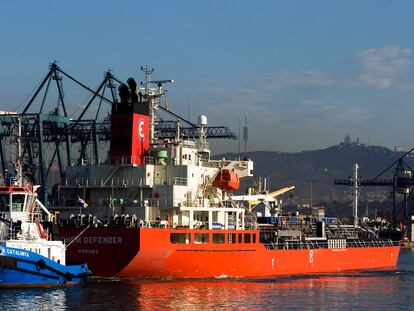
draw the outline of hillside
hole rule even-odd
[[[335,186],[333,182],[335,178],[347,178],[351,176],[354,163],[358,163],[360,167],[360,176],[367,179],[372,178],[381,172],[404,153],[396,152],[384,147],[374,146],[367,146],[355,143],[343,143],[324,149],[294,153],[259,151],[242,154],[242,158],[248,155],[254,162],[254,176],[266,177],[271,189],[279,188],[288,185],[295,185],[294,197],[298,203],[310,202],[311,188],[313,203],[339,201],[350,201],[350,189],[345,186]],[[381,201],[389,195],[390,189],[386,188],[365,188],[362,195],[371,200]],[[236,154],[224,154],[216,157],[235,158]],[[391,177],[394,170],[390,170],[383,178]],[[413,167],[413,158],[408,158],[407,163]]]

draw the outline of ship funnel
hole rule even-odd
[[[150,108],[148,102],[138,102],[139,97],[137,83],[133,78],[129,78],[125,84],[120,85],[118,89],[121,100],[121,104],[115,102],[112,106],[111,121],[111,128],[109,156],[112,164],[127,164],[138,165],[142,164],[146,155],[148,155],[150,140],[150,133],[149,129],[150,123]]]

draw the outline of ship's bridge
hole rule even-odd
[[[0,186],[0,217],[6,219],[10,219],[14,221],[26,221],[29,212],[29,208],[34,200],[34,196],[27,187],[13,186]]]

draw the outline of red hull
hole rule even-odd
[[[96,228],[90,227],[81,235],[76,240],[69,244],[72,240],[80,234],[83,228],[67,227],[63,227],[59,229],[63,242],[67,245],[66,258],[67,262],[86,262],[91,265],[90,269],[95,276],[100,276],[111,277],[118,273],[132,261],[139,251],[140,241],[139,237],[140,229],[136,228],[123,228],[101,227]]]
[[[170,233],[192,232],[191,241],[194,241],[194,233],[237,233],[241,231],[227,230],[199,230],[140,228],[131,229],[121,228],[93,228],[86,231],[80,238],[80,243],[74,243],[67,248],[67,261],[86,261],[95,276],[114,276],[122,278],[197,278],[227,276],[232,277],[264,277],[268,276],[336,272],[340,271],[364,269],[393,268],[397,265],[400,247],[396,246],[349,248],[329,249],[268,250],[261,242],[228,244],[227,240],[222,244],[174,244],[170,242]],[[122,241],[116,244],[92,243],[99,236],[121,237]],[[62,237],[75,236],[82,230],[74,228],[61,228]],[[258,231],[253,230],[245,232],[255,233],[258,237]]]

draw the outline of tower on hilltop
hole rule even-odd
[[[349,134],[350,133],[347,133],[344,140],[344,144],[348,145],[351,144],[351,138]]]

